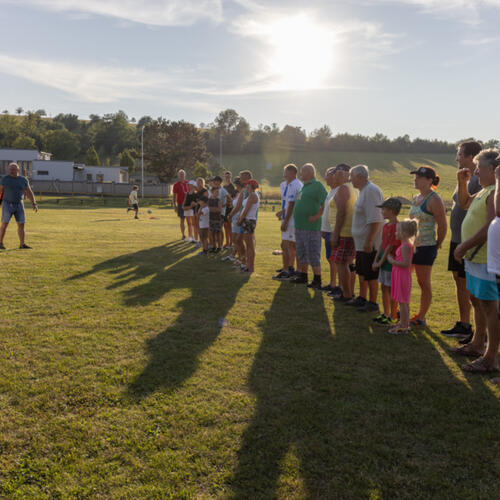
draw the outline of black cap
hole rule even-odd
[[[398,211],[398,213],[401,208],[402,204],[400,200],[394,197],[387,198],[381,205],[377,205],[377,207],[382,208],[387,208],[391,210]]]
[[[431,167],[426,166],[422,166],[415,170],[411,171],[410,174],[414,174],[418,176],[425,177],[429,179],[434,179],[436,178],[436,174],[435,170]]]

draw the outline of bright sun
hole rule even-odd
[[[319,88],[324,85],[332,67],[335,37],[333,32],[313,21],[307,16],[303,14],[278,20],[269,25],[269,37],[267,41],[272,45],[273,51],[268,61],[270,73],[276,78],[276,83],[280,88],[290,90],[302,90]]]

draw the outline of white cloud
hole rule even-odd
[[[53,11],[106,16],[113,17],[137,23],[162,26],[169,26],[190,25],[200,19],[208,19],[219,23],[222,19],[222,0],[0,0],[1,3],[23,4]]]
[[[495,37],[472,38],[462,40],[461,44],[463,45],[472,46],[481,46],[494,44],[500,41],[500,37]]]

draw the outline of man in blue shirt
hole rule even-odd
[[[23,201],[24,194],[32,201],[34,211],[38,211],[38,207],[35,200],[34,194],[29,185],[28,179],[20,174],[19,166],[15,163],[9,164],[9,175],[4,176],[0,181],[0,200],[2,200],[2,211],[0,231],[0,249],[5,249],[3,242],[4,236],[8,225],[13,215],[18,225],[18,233],[21,249],[27,249],[32,248],[25,244],[25,232],[24,228],[26,219]]]

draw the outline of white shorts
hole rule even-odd
[[[194,213],[193,209],[187,209],[189,210],[184,210],[184,216],[187,217],[191,217],[195,214]]]
[[[290,241],[294,242],[296,241],[295,234],[295,229],[294,224],[292,219],[288,224],[287,229],[287,231],[283,232],[281,237],[282,241]]]

